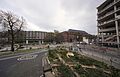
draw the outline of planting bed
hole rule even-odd
[[[120,70],[113,68],[115,67],[108,66],[108,65],[104,63],[93,59],[82,55],[77,53],[78,52],[69,52],[74,54],[74,56],[70,56],[68,57],[67,55],[68,51],[64,49],[60,50],[62,49],[56,49],[54,50],[49,50],[49,52],[48,57],[51,63],[51,65],[55,65],[56,63],[56,66],[53,66],[53,70],[55,73],[56,77],[120,77]]]

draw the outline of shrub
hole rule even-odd
[[[61,77],[76,77],[74,73],[73,74],[72,69],[71,71],[69,67],[64,65],[64,63],[63,65],[62,63],[60,67],[57,67],[58,71],[61,73],[60,76]]]

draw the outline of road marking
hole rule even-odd
[[[29,54],[30,55],[39,53],[46,52],[47,52],[47,50],[43,50],[43,52],[41,49],[41,51],[29,53],[27,53],[15,56],[8,57],[2,58],[0,58],[0,62],[1,60],[5,60],[15,58],[25,55]]]
[[[20,61],[27,60],[34,59],[39,55],[26,55],[22,56],[16,60]]]

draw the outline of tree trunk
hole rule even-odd
[[[14,42],[12,40],[11,47],[11,51],[14,52]]]
[[[11,51],[14,52],[14,35],[12,30],[11,33]]]

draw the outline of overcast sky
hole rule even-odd
[[[26,20],[28,24],[27,29],[27,30],[44,31],[51,31],[55,30],[64,31],[70,29],[84,30],[85,31],[92,34],[96,34],[97,30],[96,22],[97,16],[97,12],[96,7],[101,4],[101,3],[106,0],[0,0],[0,8],[1,10],[10,11],[20,16],[23,16]]]

